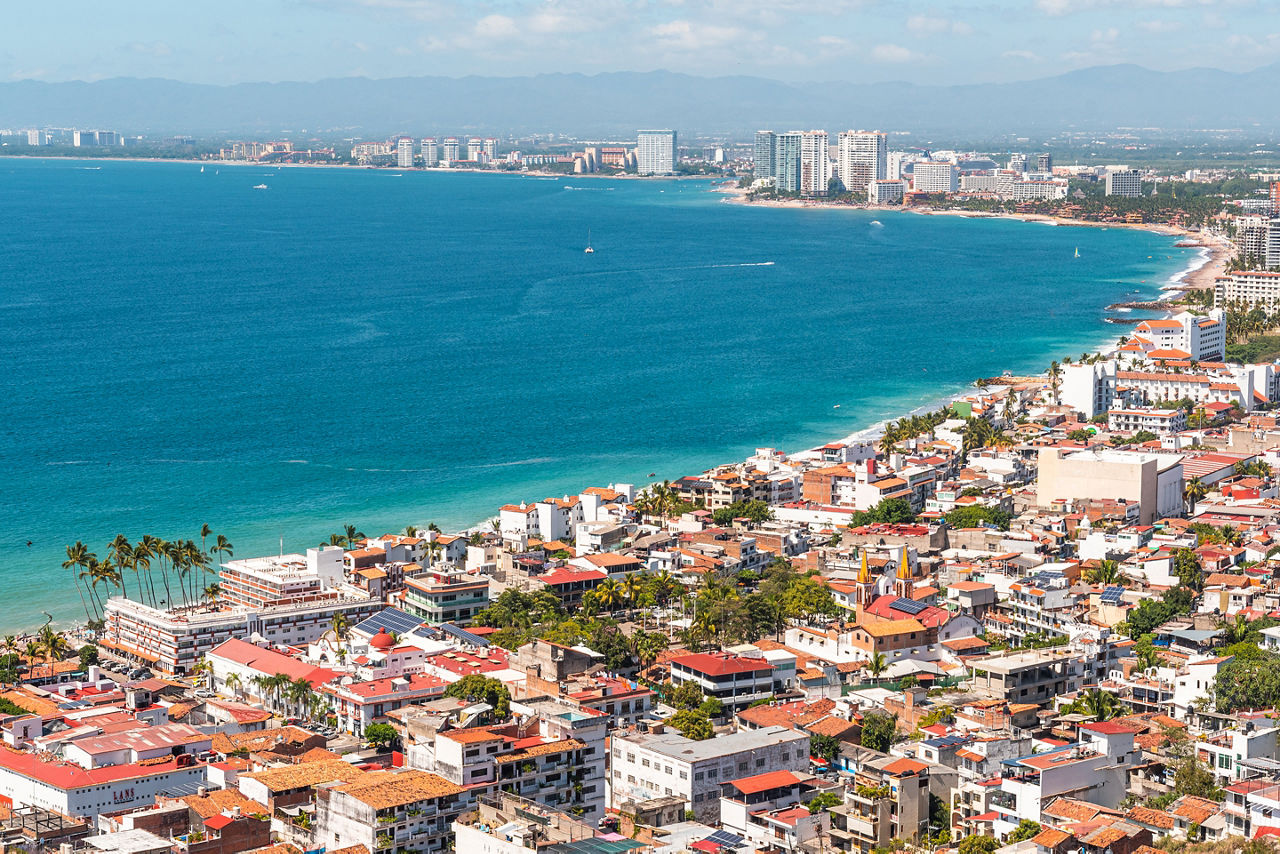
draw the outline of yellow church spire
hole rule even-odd
[[[870,580],[870,574],[868,565],[867,552],[865,546],[861,551],[861,565],[857,580],[859,584],[867,584]]]

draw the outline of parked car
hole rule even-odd
[[[212,699],[217,695],[212,691],[207,689],[201,688],[194,691],[194,695],[198,698],[205,699]]]

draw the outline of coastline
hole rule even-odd
[[[909,412],[934,409],[945,403],[975,391],[969,378],[1000,373],[1001,369],[1012,366],[1018,374],[1032,374],[1037,366],[1047,362],[1050,353],[1063,353],[1062,347],[1095,349],[1087,339],[1094,336],[1085,329],[1083,336],[1073,337],[1074,343],[1069,341],[1041,346],[1032,345],[1019,354],[1015,363],[999,357],[992,360],[995,364],[968,366],[959,376],[955,374],[935,379],[933,383],[914,383],[909,393],[896,398],[889,396],[882,397],[874,406],[869,406],[858,415],[857,422],[862,422],[855,430],[853,424],[842,424],[837,420],[829,420],[825,430],[813,431],[819,424],[808,425],[808,429],[798,432],[810,434],[799,436],[799,442],[789,441],[776,447],[791,446],[796,452],[819,446],[833,437],[845,435],[855,439],[871,437],[882,433],[885,421],[894,420]],[[694,462],[698,467],[692,468],[689,459],[666,457],[657,459],[652,467],[658,471],[668,470],[675,476],[741,459],[732,450],[729,454],[714,452]],[[481,514],[453,511],[452,525],[441,519],[447,529],[481,518]],[[1156,262],[1158,272],[1155,277],[1147,276],[1154,281],[1164,278],[1174,271],[1180,262],[1168,262],[1159,254],[1160,261]],[[561,487],[576,483],[577,487],[604,482],[602,478],[583,482],[574,474],[570,474],[560,482]],[[417,520],[425,522],[430,516],[420,515],[411,509],[407,515],[400,512],[392,514],[392,518],[403,516],[402,522]],[[625,479],[629,472],[620,471],[614,472],[604,471],[602,476],[616,479],[620,477]],[[483,516],[490,516],[493,505],[486,501],[481,502]],[[774,444],[766,434],[753,437],[756,443]],[[917,374],[916,379],[933,379],[934,366],[927,362],[930,375]],[[375,490],[370,495],[370,507],[382,502]],[[647,466],[639,471],[640,476],[632,481],[642,485],[646,482],[642,475],[649,470]],[[465,495],[459,495],[458,505],[472,504]],[[1113,342],[1115,337],[1108,332],[1103,333],[1107,343]],[[1144,257],[1148,251],[1133,252],[1133,257]],[[712,185],[706,189],[718,189],[723,192],[723,184]],[[289,528],[282,528],[292,539],[296,539]],[[559,489],[552,488],[547,494],[559,494]],[[1094,300],[1082,300],[1079,304],[1086,306]],[[832,219],[830,228],[841,229]],[[1140,276],[1135,270],[1130,280],[1135,280]],[[847,400],[843,413],[850,413]],[[60,609],[54,609],[61,617],[66,618]],[[714,197],[701,196],[707,201]],[[1063,240],[1072,239],[1064,235]],[[1151,268],[1149,263],[1143,270]],[[247,517],[240,522],[250,521]],[[518,491],[511,496],[518,497]],[[388,506],[396,506],[389,502]]]

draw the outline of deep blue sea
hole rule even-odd
[[[63,623],[83,615],[69,575],[60,568],[65,545],[80,538],[101,554],[115,533],[194,539],[202,522],[229,537],[239,557],[306,548],[349,523],[370,535],[434,521],[448,530],[475,524],[504,503],[575,492],[588,485],[678,477],[770,445],[790,450],[841,437],[958,391],[978,376],[1043,369],[1049,359],[1078,354],[1123,331],[1101,322],[1107,302],[1150,295],[1194,257],[1170,238],[1143,232],[843,210],[757,208],[726,203],[707,183],[376,171],[0,159],[0,591],[0,630],[39,626],[45,609]]]

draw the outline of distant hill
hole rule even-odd
[[[1101,130],[1123,127],[1161,128],[1172,131],[1209,128],[1280,129],[1273,96],[1280,64],[1241,74],[1207,69],[1160,73],[1129,64],[1088,68],[1038,80],[1004,84],[934,85],[835,82],[796,84],[746,76],[706,78],[668,72],[543,75],[507,78],[478,77],[350,78],[300,83],[251,83],[217,87],[159,79],[114,78],[91,83],[0,82],[0,128],[39,125],[113,128],[129,133],[268,134],[286,131],[380,136],[404,131],[415,135],[554,131],[577,135],[630,135],[641,126],[672,127],[684,133],[743,134],[758,128],[881,128],[963,136],[1047,133],[1071,128]]]

